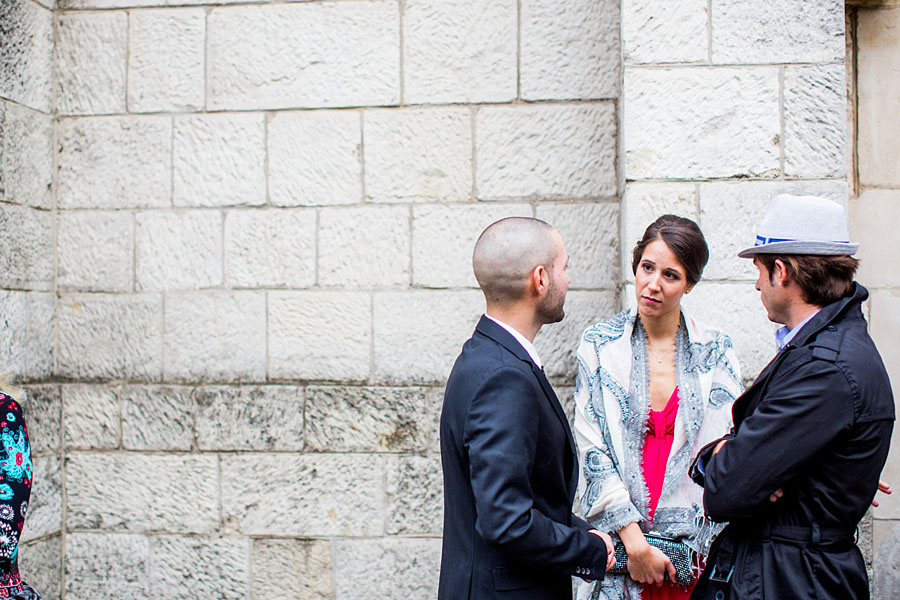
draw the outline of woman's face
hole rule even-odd
[[[684,267],[664,242],[658,239],[648,244],[644,250],[636,272],[636,296],[639,313],[644,318],[658,318],[680,308],[680,299],[689,288]]]

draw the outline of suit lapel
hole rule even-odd
[[[532,369],[541,385],[549,402],[552,406],[555,413],[560,420],[566,433],[570,449],[574,455],[576,453],[574,440],[568,420],[558,399],[543,370],[539,368],[532,362]]]

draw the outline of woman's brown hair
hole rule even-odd
[[[632,272],[636,273],[639,264],[647,245],[658,239],[664,242],[685,269],[686,277],[689,284],[693,286],[700,280],[703,270],[708,262],[709,252],[705,239],[698,225],[693,221],[689,219],[670,214],[661,216],[648,226],[642,238],[633,249]]]

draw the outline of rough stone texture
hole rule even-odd
[[[393,535],[441,534],[443,522],[443,495],[441,461],[439,456],[399,456],[388,460],[386,467],[386,484],[387,512],[386,533]]]
[[[27,373],[27,303],[26,294],[22,292],[0,290],[0,313],[3,317],[0,321],[0,362],[15,373]]]
[[[846,124],[846,93],[845,68],[843,64],[822,66],[785,68],[784,96],[785,162],[785,175],[791,177],[847,177]]]
[[[58,534],[44,539],[20,545],[19,550],[19,558],[20,572],[25,574],[26,582],[40,592],[44,600],[61,600],[62,548],[62,538]]]
[[[900,286],[900,269],[896,268],[895,258],[900,248],[900,239],[896,234],[896,225],[900,220],[900,190],[889,190],[867,189],[857,198],[853,200],[850,212],[850,226],[851,240],[861,242],[857,257],[861,261],[857,279],[867,286]]]
[[[27,517],[20,541],[25,542],[60,531],[62,520],[62,503],[61,462],[58,457],[33,458],[33,485],[28,507]]]
[[[139,7],[145,7],[169,5],[184,6],[202,4],[210,4],[210,0],[56,0],[57,6],[61,9],[75,9],[79,8],[98,9]],[[247,4],[265,2],[268,0],[216,0],[215,5],[236,3]]]
[[[870,298],[870,325],[869,329],[892,380],[894,389],[900,389],[900,350],[896,342],[900,337],[900,295],[900,291],[895,289],[886,290],[874,290]],[[893,499],[897,506],[896,514],[891,518],[900,518],[900,499]],[[900,476],[900,460],[894,468]],[[900,449],[900,439],[898,439],[898,445],[893,447]],[[888,517],[879,513],[879,517]],[[891,499],[885,499],[886,504]]]
[[[704,233],[710,252],[710,259],[703,276],[707,280],[725,279],[755,281],[758,273],[751,260],[737,257],[736,253],[755,244],[757,226],[762,220],[770,200],[776,195],[783,193],[798,195],[813,195],[825,197],[847,206],[848,188],[845,181],[806,181],[802,182],[764,182],[712,183],[699,185],[700,226]]]
[[[377,452],[424,451],[429,445],[432,423],[437,417],[423,388],[352,387],[314,386],[309,388],[306,404],[306,449],[312,451],[373,451]]]
[[[0,313],[3,317],[0,321],[0,362],[12,375],[35,380],[49,375],[52,364],[53,336],[53,294],[40,292],[24,292],[0,290]]]
[[[60,114],[97,114],[126,112],[126,86],[128,15],[125,11],[101,13],[62,13],[58,16],[55,59],[57,68],[56,95],[57,108]]]
[[[356,111],[313,111],[309,112],[278,112],[268,122],[269,197],[272,204],[283,206],[327,205],[356,203],[362,199],[361,130],[361,117]]]
[[[222,505],[226,525],[246,535],[311,536],[380,536],[383,531],[383,469],[380,458],[371,455],[323,454],[316,455],[247,453],[221,456],[222,481],[230,483],[222,486]]]
[[[57,373],[61,376],[88,380],[100,378],[113,379],[158,379],[161,373],[162,361],[162,298],[158,295],[117,295],[94,294],[90,295],[65,295],[59,298],[56,313],[57,335]]]
[[[171,149],[172,123],[169,117],[148,116],[144,117],[99,117],[62,119],[58,121],[58,190],[57,199],[59,208],[100,208],[161,207],[169,205],[171,188]]]
[[[204,102],[205,62],[204,51],[206,13],[203,9],[181,9],[130,12],[128,78],[128,109],[134,112],[187,111],[202,109]]]
[[[616,122],[614,105],[604,103],[588,105],[557,105],[501,107],[480,107],[476,114],[476,194],[480,199],[529,196],[556,197],[584,197],[611,196],[616,193]]]
[[[326,540],[282,539],[258,539],[253,540],[251,559],[253,567],[252,589],[254,598],[264,598],[268,600],[293,600],[300,598],[311,600],[330,600],[334,597],[331,581],[331,549],[330,542]]]
[[[219,526],[217,457],[213,455],[180,454],[156,455],[129,453],[98,453],[70,452],[66,466],[67,527],[71,529],[97,529],[139,531],[169,531],[183,533],[210,533]],[[136,502],[137,497],[144,501]]]
[[[70,533],[66,536],[65,551],[65,600],[91,600],[97,598],[114,598],[124,600],[141,600],[148,597],[150,583],[147,571],[149,556],[149,540],[146,536],[131,534]]]
[[[53,385],[32,385],[27,387],[25,397],[20,399],[28,428],[30,442],[34,457],[58,452],[61,444],[61,428],[62,406],[61,395],[59,386]]]
[[[669,63],[706,61],[708,56],[708,0],[672,0],[662,3],[655,0],[624,0],[622,4],[622,32],[623,56],[626,63]]]
[[[249,597],[250,569],[249,558],[250,540],[242,537],[193,537],[168,535],[151,537],[149,547],[149,597],[176,597],[194,600],[214,598],[222,600],[243,600]]]
[[[618,285],[619,203],[598,203],[555,205],[547,204],[539,205],[534,216],[553,225],[559,232],[565,244],[569,257],[568,273],[571,279],[570,288],[614,288]]]
[[[265,131],[264,116],[259,114],[215,114],[174,119],[173,202],[175,206],[209,206],[260,205],[266,202],[265,161]]]
[[[475,0],[409,0],[405,5],[403,15],[404,100],[409,103],[492,102],[511,101],[516,95],[517,75],[516,71],[517,7],[513,0],[486,2]]]
[[[181,213],[139,213],[136,218],[136,284],[138,290],[199,289],[221,285],[223,278],[222,255],[222,214],[210,211],[190,211]]]
[[[477,287],[472,265],[472,253],[477,238],[486,227],[499,219],[510,216],[532,216],[533,208],[526,204],[481,205],[457,204],[453,205],[413,206],[412,267],[414,285],[428,287]]]
[[[883,541],[875,555],[873,566],[874,567],[873,596],[876,600],[886,600],[897,597],[897,593],[900,592],[900,528],[893,521],[890,532]]]
[[[660,70],[626,69],[623,106],[625,116],[623,125],[626,179],[668,178],[673,179],[720,178],[740,176],[775,177],[779,170],[779,142],[780,130],[778,68],[740,69],[682,68]]]
[[[359,2],[321,3],[316,2],[258,7],[226,7],[213,9],[208,16],[207,66],[209,109],[232,109],[357,106],[395,104],[399,99],[399,9],[396,2]]]
[[[29,377],[38,380],[49,376],[53,366],[54,336],[55,324],[54,313],[55,294],[49,293],[31,292],[26,294],[27,327],[26,352],[27,359],[26,368],[22,373],[27,373]]]
[[[197,408],[197,441],[199,450],[289,450],[298,451],[304,449],[304,388],[292,386],[261,386],[257,387],[200,387],[195,392]]]
[[[349,600],[358,597],[358,591],[364,589],[368,595],[384,600],[406,600],[412,598],[432,598],[436,596],[440,561],[441,543],[439,539],[395,538],[357,540],[341,539],[332,542],[334,571],[344,575],[335,579],[335,600]],[[383,577],[385,573],[401,573],[403,577]]]
[[[467,108],[449,108],[406,110],[375,110],[364,113],[364,138],[365,188],[367,200],[375,202],[409,202],[434,201],[450,202],[468,199],[471,195],[472,179],[471,150],[471,113]]]
[[[3,242],[0,246],[0,285],[18,288],[44,290],[51,289],[53,280],[52,231],[52,213],[28,207],[0,203],[0,232],[3,232]]]
[[[775,325],[770,322],[755,290],[752,283],[719,283],[703,282],[682,300],[682,305],[702,322],[718,328],[731,337],[738,357],[742,377],[745,382],[750,382],[774,356],[777,350],[774,335]]]
[[[471,335],[484,307],[483,295],[478,291],[451,292],[445,291],[378,292],[374,299],[375,374],[378,381],[416,383],[445,381],[463,344]],[[428,315],[427,319],[410,319],[409,315]]]
[[[521,4],[521,28],[520,75],[521,97],[526,100],[563,99],[616,98],[619,92],[620,30],[620,0],[580,0],[561,3],[555,0],[524,0]]]
[[[231,287],[279,287],[302,288],[311,286],[315,283],[316,269],[316,212],[310,209],[282,210],[241,210],[229,211],[225,218],[225,257],[226,283]]]
[[[812,3],[801,0],[785,0],[779,3],[776,9],[768,8],[757,2],[747,2],[739,0],[712,0],[712,61],[719,64],[780,63],[791,62],[816,63],[844,61],[844,3],[840,0],[826,0]]]
[[[291,380],[302,379],[348,381],[367,379],[371,371],[371,300],[369,294],[340,292],[272,292],[268,298],[269,377],[278,380]]]
[[[319,216],[319,283],[324,286],[361,287],[388,287],[409,284],[410,210],[406,207],[365,207],[331,208],[321,209]]]
[[[6,198],[14,202],[47,209],[52,207],[51,187],[53,170],[53,122],[51,116],[11,103],[5,103],[5,123],[1,128],[5,152],[0,152],[2,156],[2,172],[0,188],[5,187],[4,194]]]
[[[633,281],[634,275],[632,271],[632,254],[634,246],[640,241],[646,228],[659,217],[665,214],[675,214],[698,222],[698,208],[697,189],[695,184],[671,183],[654,183],[632,182],[626,185],[621,208],[622,217],[621,260],[624,281]],[[710,232],[704,231],[708,244]]]
[[[122,421],[122,442],[124,448],[135,450],[191,450],[194,440],[194,407],[191,395],[191,388],[174,386],[124,386],[120,389]]]
[[[0,47],[0,96],[44,112],[50,112],[52,103],[53,17],[52,12],[33,2],[10,0],[5,0],[0,11],[0,29],[3,33],[3,43]]]
[[[120,444],[120,408],[116,389],[105,386],[87,385],[68,385],[63,388],[64,438],[67,449],[107,449],[118,448]]]
[[[857,44],[858,139],[857,143],[859,179],[863,185],[887,185],[900,186],[900,119],[895,118],[897,113],[896,98],[900,97],[900,79],[897,75],[900,52],[900,37],[897,32],[900,22],[900,9],[887,10],[858,11]]]
[[[134,220],[131,214],[120,212],[60,212],[57,217],[57,285],[64,290],[105,291],[129,291],[133,289],[134,253]]]
[[[607,319],[616,313],[615,294],[614,291],[571,291],[567,294],[565,306],[566,316],[561,323],[544,325],[535,339],[535,345],[548,377],[562,377],[570,381],[574,379],[577,369],[575,353],[583,332],[588,326]]]
[[[165,348],[164,371],[167,380],[191,382],[204,381],[260,381],[266,378],[266,298],[262,292],[213,292],[209,293],[167,293],[165,313]]]

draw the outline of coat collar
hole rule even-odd
[[[836,321],[843,318],[847,313],[854,312],[861,316],[861,305],[869,296],[868,290],[858,283],[854,283],[853,293],[837,301],[822,308],[798,333],[789,344],[793,346],[803,346],[812,339],[822,330]]]
[[[487,317],[482,315],[476,327],[476,331],[488,337],[508,350],[521,360],[534,364],[530,356],[523,346],[507,331],[502,327]]]

